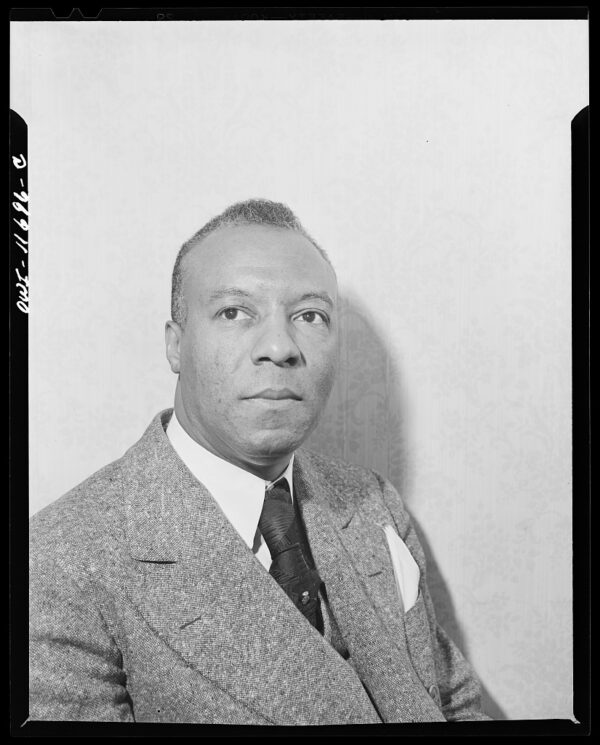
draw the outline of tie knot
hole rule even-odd
[[[289,484],[287,478],[281,478],[265,489],[265,499],[278,499],[288,501],[291,503],[291,497]]]

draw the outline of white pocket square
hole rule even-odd
[[[404,613],[408,612],[415,603],[418,597],[420,574],[419,568],[407,547],[391,525],[386,525],[383,529],[387,540],[394,572],[399,592],[404,608]]]

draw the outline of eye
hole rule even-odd
[[[298,321],[312,325],[319,325],[328,323],[328,319],[326,315],[318,311],[311,310],[309,311],[305,311],[298,315],[293,320]]]
[[[229,307],[220,311],[217,315],[219,317],[229,321],[245,320],[250,318],[249,314],[243,310],[239,308],[233,307]]]

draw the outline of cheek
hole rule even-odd
[[[316,384],[319,390],[329,391],[334,382],[337,370],[337,347],[332,346],[321,355],[321,360],[318,369],[318,375],[315,376],[316,380]]]
[[[209,337],[197,342],[186,349],[182,361],[182,375],[188,388],[203,394],[205,398],[210,398],[214,403],[222,400],[224,391],[231,385],[235,364],[234,351],[222,340],[214,340]]]
[[[319,381],[318,388],[318,392],[321,399],[326,398],[329,396],[335,380],[335,367],[331,366],[325,371],[323,375]]]

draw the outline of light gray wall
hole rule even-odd
[[[510,718],[571,717],[570,238],[570,120],[587,102],[587,30],[584,22],[353,22],[282,23],[12,23],[11,105],[29,123],[30,225],[30,508],[35,512],[132,445],[157,411],[171,405],[175,381],[163,355],[163,327],[169,313],[170,270],[179,245],[209,218],[233,201],[257,195],[288,202],[329,254],[338,271],[345,305],[341,374],[313,446],[379,470],[401,488],[429,551],[431,580],[441,620],[481,674],[491,713]]]

